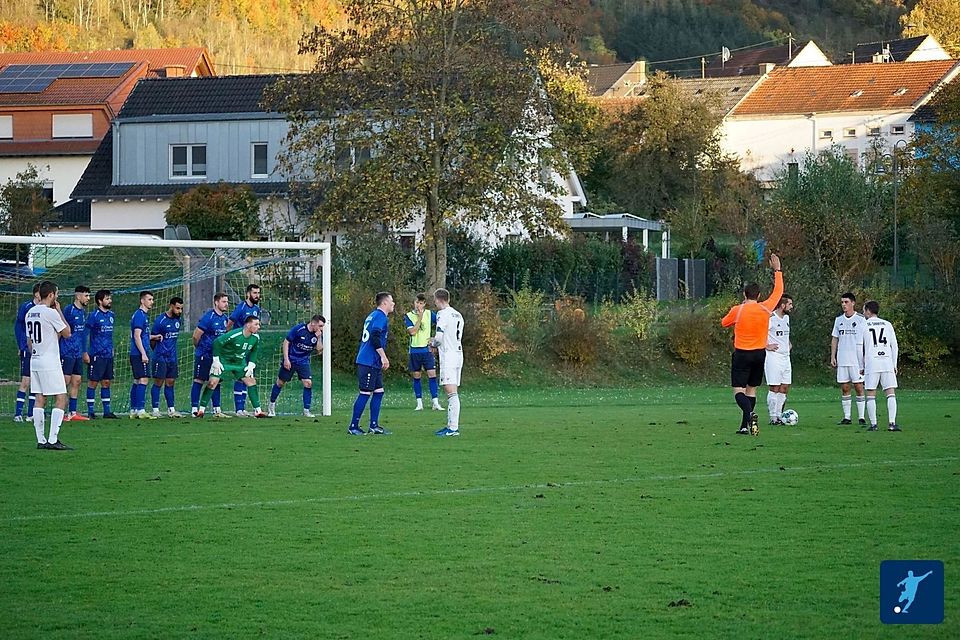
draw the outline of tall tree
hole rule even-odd
[[[562,34],[558,22],[544,23],[546,16],[556,17],[555,2],[508,0],[349,0],[343,3],[352,25],[342,30],[318,27],[301,41],[301,51],[318,57],[314,71],[306,77],[287,77],[276,85],[271,102],[288,116],[289,134],[281,165],[296,186],[293,195],[301,210],[309,209],[321,227],[403,226],[418,216],[423,217],[427,283],[430,287],[443,286],[446,278],[446,245],[449,229],[476,221],[495,226],[519,223],[532,232],[559,228],[562,213],[556,201],[563,188],[548,168],[563,176],[588,148],[592,109],[559,48],[548,46]]]
[[[932,34],[953,57],[960,56],[960,3],[956,0],[919,0],[909,13],[901,17],[900,22],[904,26],[903,35],[906,37]]]
[[[26,168],[0,187],[0,232],[6,235],[28,236],[40,230],[45,222],[49,221],[53,214],[53,205],[43,192],[43,182],[36,167],[29,164]]]

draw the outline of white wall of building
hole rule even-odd
[[[126,201],[122,198],[112,200],[100,199],[91,201],[91,231],[152,231],[166,227],[165,214],[169,205],[169,200],[146,199],[142,201],[138,198],[131,198]]]
[[[721,127],[721,143],[724,150],[740,160],[742,170],[754,173],[760,181],[771,181],[786,162],[801,162],[808,151],[818,152],[837,144],[858,157],[872,149],[878,137],[889,147],[901,139],[909,139],[913,132],[913,124],[908,122],[911,111],[876,113],[844,113],[780,116],[728,117]],[[871,135],[871,129],[879,129],[879,136]]]
[[[786,66],[791,67],[833,66],[831,62],[817,45],[813,41],[809,41],[795,56]]]
[[[69,200],[71,194],[92,156],[88,155],[70,156],[0,157],[0,184],[4,184],[9,180],[13,179],[31,164],[37,168],[41,180],[52,183],[54,200],[54,205],[59,205]]]
[[[946,60],[950,59],[950,55],[943,48],[932,36],[927,36],[916,49],[909,55],[905,61],[910,62],[915,62],[939,60]]]

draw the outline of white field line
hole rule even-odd
[[[777,466],[725,472],[678,474],[562,482],[536,483],[516,485],[417,490],[337,496],[321,496],[296,499],[225,503],[183,505],[142,509],[25,515],[0,519],[0,523],[16,523],[20,522],[146,516],[161,514],[270,507],[296,506],[309,504],[368,501],[389,499],[491,493],[507,493],[533,489],[573,488],[648,482],[669,482],[685,480],[698,480],[745,476],[770,473],[785,473],[834,470],[880,466],[930,465],[960,460],[960,456],[939,458],[873,461],[858,463],[841,463],[810,466],[788,467],[782,472]]]

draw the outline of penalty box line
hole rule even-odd
[[[777,467],[706,473],[655,475],[628,478],[536,483],[515,485],[403,491],[339,496],[320,496],[297,499],[186,505],[142,509],[30,515],[9,517],[0,519],[3,523],[145,516],[206,511],[293,506],[328,503],[372,501],[385,499],[514,492],[533,489],[575,488],[646,482],[670,482],[686,480],[701,480],[755,475],[770,473],[780,474],[785,473],[851,469],[878,466],[897,466],[928,465],[958,461],[960,456],[923,459],[889,460],[790,467],[783,470]]]

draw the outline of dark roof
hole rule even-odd
[[[734,77],[716,77],[684,79],[678,79],[677,82],[683,89],[696,98],[705,98],[715,94],[720,100],[720,105],[723,115],[728,114],[737,104],[741,102],[763,77],[759,75],[745,75]]]
[[[118,117],[127,118],[152,116],[230,113],[257,113],[265,111],[261,104],[264,90],[283,76],[277,75],[246,75],[242,76],[196,77],[144,79],[138,82],[126,101]]]
[[[72,193],[71,197],[78,199],[127,197],[131,198],[150,197],[170,197],[179,192],[187,191],[201,183],[118,185],[112,185],[113,133],[112,129],[104,137]],[[249,186],[255,194],[262,196],[284,194],[289,190],[286,182],[245,182],[231,184]]]
[[[891,58],[890,62],[902,62],[917,49],[927,36],[923,35],[909,38],[865,43],[858,43],[854,49],[852,59],[845,62],[864,63],[873,63],[873,55],[882,53],[885,47],[889,47]]]
[[[715,77],[723,77],[745,75],[757,75],[761,64],[773,63],[779,66],[786,66],[792,59],[790,49],[788,45],[777,46],[757,49],[737,51],[733,52],[730,59],[726,63],[722,63],[720,55],[715,58],[705,66],[705,75]],[[803,46],[794,45],[793,50],[794,56],[802,50]]]
[[[916,109],[913,114],[909,119],[910,122],[934,123],[939,120],[939,113],[935,106],[931,102],[927,102]]]
[[[70,200],[55,207],[55,215],[50,224],[61,225],[90,226],[91,217],[91,208],[89,200]]]
[[[584,79],[591,96],[601,96],[610,89],[630,70],[634,63],[623,63],[619,64],[598,65],[587,67],[584,75]]]

